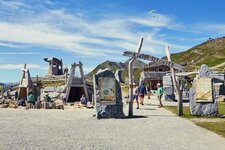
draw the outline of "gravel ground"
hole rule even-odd
[[[160,149],[165,150],[180,150],[184,149],[191,150],[215,150],[225,149],[225,139],[214,133],[199,127],[187,120],[178,117],[163,108],[159,108],[156,106],[157,100],[150,99],[152,100],[146,100],[144,105],[138,110],[134,109],[134,113],[137,117],[122,119],[105,119],[97,120],[93,115],[96,111],[93,109],[79,109],[57,110],[27,110],[5,109],[0,109],[0,150],[10,149],[14,150],[19,149],[68,149],[94,149],[111,150],[126,149],[130,150],[143,149],[148,149],[156,150]],[[124,109],[125,114],[127,114],[127,105]],[[137,106],[134,103],[134,108]]]

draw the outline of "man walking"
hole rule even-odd
[[[146,89],[144,85],[144,83],[142,80],[139,90],[140,104],[143,105],[145,104],[143,104],[144,98],[144,97],[146,94]]]

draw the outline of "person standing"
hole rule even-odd
[[[139,92],[140,102],[141,105],[145,105],[143,103],[144,100],[144,96],[146,95],[146,89],[144,85],[144,82],[141,82],[141,84],[139,88]]]
[[[87,105],[88,100],[87,99],[84,95],[83,93],[82,96],[80,99],[81,104],[86,105]]]
[[[64,104],[66,104],[66,93],[62,93],[61,95],[61,99],[62,99]]]
[[[159,107],[163,107],[162,101],[161,100],[163,93],[163,89],[161,84],[157,84],[157,94],[159,102]]]
[[[52,102],[51,97],[50,98],[49,93],[46,93],[45,98],[44,96],[44,101],[49,103]]]
[[[30,103],[34,105],[35,105],[34,96],[32,91],[30,91],[28,95],[28,103]]]
[[[137,108],[135,109],[139,109],[139,103],[138,98],[139,86],[136,86],[133,90],[133,101],[135,99],[137,104]],[[135,86],[135,82],[133,85]]]
[[[15,94],[15,102],[18,98],[18,91],[16,91]]]
[[[146,89],[147,93],[148,99],[150,99],[150,85],[148,84]]]

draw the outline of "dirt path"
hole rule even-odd
[[[185,149],[190,150],[198,150],[202,149],[207,150],[222,150],[225,146],[225,139],[214,133],[199,127],[190,121],[178,117],[172,113],[162,108],[158,108],[157,105],[158,101],[153,98],[150,100],[145,99],[145,105],[141,106],[139,110],[134,109],[135,118],[125,119],[105,119],[97,120],[93,115],[96,111],[93,109],[45,110],[24,110],[4,109],[0,109],[0,150],[17,149],[78,149],[105,150],[116,149],[114,150],[123,149],[134,150],[139,149],[154,150],[158,149],[169,150],[181,150]],[[124,109],[125,115],[128,112],[127,105]],[[134,108],[137,106],[134,103]]]
[[[214,69],[215,69],[219,67],[225,66],[225,62],[222,63],[212,67],[209,68]]]

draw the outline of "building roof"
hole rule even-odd
[[[166,66],[166,65],[156,63],[149,65],[143,68],[146,69],[153,68],[162,66]],[[167,67],[168,67],[168,66],[167,65]]]

